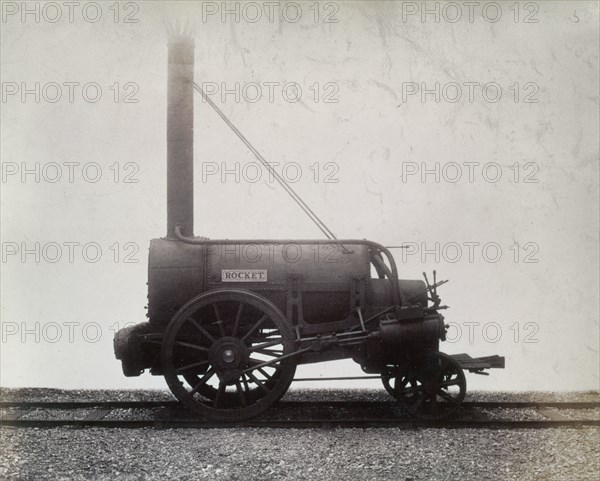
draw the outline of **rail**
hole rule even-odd
[[[234,423],[217,422],[195,418],[175,402],[145,401],[69,402],[9,402],[0,402],[0,409],[5,411],[0,420],[0,428],[58,428],[62,427],[135,429],[142,428],[194,428],[199,429],[222,428],[232,429],[252,427],[273,428],[399,428],[407,429],[424,428],[462,429],[467,428],[508,429],[535,429],[600,427],[598,412],[593,419],[571,419],[561,414],[560,410],[600,410],[600,402],[499,402],[491,401],[463,403],[461,414],[455,419],[432,422],[420,421],[409,418],[398,403],[377,401],[287,401],[276,404],[269,415]],[[535,409],[537,418],[530,413],[520,414],[518,419],[497,418],[485,412],[489,410],[500,410],[503,415],[512,410]],[[134,418],[126,411],[124,417],[119,418],[119,410],[141,410],[140,417]],[[75,409],[88,411],[77,418]],[[57,415],[56,411],[60,411],[63,416]]]

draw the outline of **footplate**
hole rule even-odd
[[[465,353],[452,355],[450,356],[459,363],[463,370],[467,370],[473,373],[481,373],[482,370],[489,369],[498,368],[502,369],[505,368],[505,357],[496,355],[483,357],[473,358],[469,355]]]

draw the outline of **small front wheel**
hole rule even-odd
[[[462,367],[452,357],[440,352],[433,352],[409,363],[382,374],[382,381],[387,390],[405,407],[409,414],[418,419],[435,421],[448,418],[458,411],[466,393],[466,380]]]

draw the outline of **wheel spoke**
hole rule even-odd
[[[244,341],[249,337],[251,333],[252,333],[262,325],[268,318],[266,314],[261,317],[251,329],[243,336],[241,340]]]
[[[442,359],[442,362],[438,372],[437,373],[435,381],[438,382],[442,381],[445,375],[448,374],[447,369],[447,368],[449,364],[449,360],[447,359]]]
[[[410,408],[410,409],[412,412],[416,412],[420,407],[424,401],[426,396],[426,392],[422,392],[415,402]]]
[[[249,348],[250,351],[254,351],[268,347],[274,346],[282,343],[282,339],[278,338],[277,340],[270,341],[255,345]]]
[[[246,374],[242,374],[242,380],[246,391],[248,392],[250,391],[250,387],[249,387],[247,379]]]
[[[394,385],[392,389],[396,394],[397,395],[401,393],[404,394],[408,394],[414,392],[414,386],[413,386],[407,390],[407,385],[408,385],[410,381],[408,377],[409,376],[403,376],[400,382],[398,382],[398,378],[395,377],[390,379],[390,383],[392,379],[393,381],[394,379]]]
[[[440,387],[448,387],[453,386],[455,385],[460,386],[462,383],[460,379],[451,379],[453,380],[445,381],[444,381],[440,383],[439,384]]]
[[[248,363],[250,367],[245,370],[244,369],[244,373],[250,375],[252,371],[256,370],[264,376],[267,380],[267,381],[271,379],[275,373],[272,375],[266,372],[263,368],[264,363],[258,360],[249,357]],[[279,366],[271,365],[267,367],[275,368],[276,372],[279,368]]]
[[[437,399],[437,395],[435,394],[431,396],[431,410],[433,415],[436,416],[438,415],[439,411],[439,407],[440,407]]]
[[[261,368],[258,368],[258,370],[267,380],[271,380],[273,377],[273,376],[275,373],[273,375],[269,374]],[[277,367],[276,369],[278,369]]]
[[[223,394],[225,393],[226,385],[225,383],[221,381],[218,388],[216,396],[214,402],[214,408],[218,408],[222,400]]]
[[[198,384],[195,385],[189,393],[190,396],[193,396],[202,386],[206,384],[215,373],[214,369],[211,367],[201,379]]]
[[[308,347],[280,356],[268,361],[260,362],[257,364],[253,364],[257,367],[268,367],[266,366],[274,367],[279,370],[279,366],[275,366],[282,361],[299,355],[305,352],[312,350],[312,347]],[[251,361],[255,363],[258,361],[250,357],[249,362]]]
[[[244,304],[243,303],[239,303],[238,309],[236,315],[234,323],[232,330],[232,337],[235,337],[237,334],[241,317],[244,306]]]
[[[243,407],[247,407],[247,403],[245,393],[239,381],[237,382],[236,383],[236,388],[240,398],[240,402]]]
[[[254,350],[254,352],[262,354],[269,356],[275,357],[279,357],[284,353],[281,351],[274,351],[266,349],[256,349],[258,350]]]
[[[198,367],[209,363],[209,361],[207,360],[203,360],[205,361],[202,361],[190,364],[177,368],[175,372],[178,374],[194,367]]]
[[[203,346],[181,341],[175,341],[175,343],[174,344],[202,351],[203,352],[207,352],[210,350],[209,349]]]
[[[194,327],[208,338],[211,342],[215,342],[215,338],[194,319],[190,317],[186,320],[190,322],[191,322]]]
[[[221,320],[217,304],[215,301],[212,305],[216,320],[216,322],[215,322],[218,326],[220,334],[221,337],[225,337],[225,334],[222,320]]]
[[[449,394],[444,391],[440,390],[437,394],[439,395],[447,401],[454,405],[458,405],[459,404],[457,400]]]
[[[266,367],[271,367],[277,370],[281,369],[279,365],[277,365],[280,361],[293,356],[298,353],[292,353],[287,355],[281,356],[268,361],[263,361],[252,358],[249,358],[248,363],[250,367],[246,368],[243,372],[246,372],[252,370],[258,369],[262,372],[261,368]]]
[[[248,372],[246,373],[245,373],[250,379],[253,382],[263,391],[266,393],[270,392],[269,391],[264,385],[264,383],[262,382],[251,373],[253,372]]]
[[[398,392],[401,394],[410,394],[418,392],[422,390],[422,387],[420,386],[412,386],[410,387],[405,387],[401,389],[398,388]]]
[[[395,385],[402,386],[400,387],[404,388],[408,385],[409,381],[409,379],[406,375],[405,377],[403,377],[399,385],[397,382],[397,378],[395,378]]]

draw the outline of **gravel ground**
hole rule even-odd
[[[536,409],[532,408],[514,409],[508,409],[500,408],[496,409],[478,408],[473,409],[462,409],[457,419],[462,419],[466,420],[471,419],[500,420],[524,421],[539,420],[548,420],[548,418],[539,413]]]
[[[569,419],[580,420],[596,420],[600,418],[598,409],[562,409],[558,410],[554,409],[550,409],[550,411],[556,412],[565,417]]]
[[[334,480],[338,481],[381,480],[407,481],[436,480],[596,480],[600,471],[600,432],[599,428],[519,430],[463,429],[459,430],[431,429],[404,430],[400,429],[213,429],[209,430],[99,429],[58,428],[44,429],[6,427],[0,430],[0,479],[15,480],[193,480],[197,479],[253,481],[284,480]],[[161,391],[78,391],[1,389],[2,400],[56,401],[77,400],[171,400],[169,393]],[[598,393],[470,393],[469,400],[556,401],[598,401]],[[390,400],[384,391],[336,390],[293,390],[285,398],[289,400]]]
[[[33,419],[58,420],[67,418],[82,419],[93,410],[89,409],[71,409],[67,411],[65,410],[51,410],[36,408],[24,414],[19,418],[24,420]]]
[[[5,401],[22,402],[26,401],[33,402],[48,402],[69,401],[73,402],[82,401],[171,401],[176,400],[168,390],[69,390],[38,388],[0,388],[0,400]]]
[[[258,481],[271,480],[349,480],[415,480],[597,480],[599,465],[598,447],[600,438],[598,429],[504,430],[465,430],[423,429],[412,431],[392,429],[297,430],[281,429],[199,430],[47,429],[3,428],[1,432],[4,449],[0,455],[0,478],[13,480],[111,480],[115,479],[130,480],[193,480],[197,479]]]

